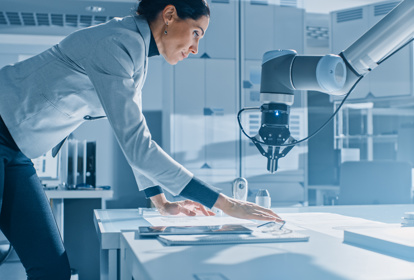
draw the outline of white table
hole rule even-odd
[[[119,279],[119,273],[118,264],[119,260],[120,238],[122,232],[129,231],[133,231],[138,229],[138,226],[145,225],[149,225],[142,217],[142,211],[135,209],[114,209],[110,210],[94,210],[94,223],[97,232],[101,250],[100,257],[100,275],[101,280],[114,280]]]
[[[113,197],[113,190],[92,189],[84,190],[70,190],[59,189],[55,190],[45,190],[45,193],[51,203],[51,207],[62,238],[64,241],[69,260],[71,267],[77,269],[80,279],[95,279],[98,274],[99,268],[99,260],[100,248],[96,241],[96,236],[94,228],[92,214],[94,209],[99,208],[105,209],[106,205],[106,200]]]
[[[64,190],[58,189],[56,190],[45,190],[45,194],[51,202],[52,211],[55,217],[56,222],[63,239],[64,237],[64,199],[101,199],[101,208],[104,209],[106,208],[106,199],[109,199],[113,197],[113,191],[111,190]]]
[[[137,209],[126,209],[124,210],[95,210],[94,217],[101,248],[101,279],[120,279],[119,261],[122,268],[122,279],[177,279],[198,279],[193,275],[207,273],[217,273],[215,279],[356,279],[414,279],[414,263],[345,244],[342,239],[311,231],[307,232],[311,237],[308,243],[255,244],[200,246],[187,246],[167,247],[153,239],[140,240],[135,238],[135,230],[141,225],[148,225]],[[276,213],[296,213],[317,212],[334,213],[388,223],[399,223],[404,211],[414,211],[414,205],[408,205],[335,206],[286,208],[275,208]],[[220,274],[228,278],[222,278]]]

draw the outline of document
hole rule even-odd
[[[254,226],[256,225],[253,221],[226,216],[221,217],[215,216],[161,216],[145,217],[143,218],[153,226],[209,226],[229,224],[237,224],[250,225]]]
[[[178,245],[207,245],[230,244],[260,243],[292,242],[305,242],[309,240],[309,236],[303,234],[297,233],[290,231],[286,231],[279,234],[261,232],[259,229],[250,234],[226,234],[204,235],[160,235],[158,238],[160,241],[169,246]]]
[[[308,229],[342,239],[344,235],[344,229],[350,229],[376,227],[380,227],[388,224],[360,218],[353,217],[330,213],[321,213],[317,212],[315,213],[280,213],[280,216],[284,218],[289,226],[294,225],[300,228]]]

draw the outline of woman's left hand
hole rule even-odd
[[[231,198],[221,193],[220,194],[214,206],[215,207],[222,210],[226,214],[230,216],[242,219],[251,219],[267,221],[272,221],[283,222],[283,219],[271,210],[250,202],[243,201]]]
[[[215,216],[214,212],[207,210],[202,204],[195,202],[191,200],[188,200],[173,202],[168,201],[163,193],[152,197],[151,198],[152,201],[162,215],[174,215],[183,214],[189,216],[195,216],[198,214],[202,214],[206,216]]]

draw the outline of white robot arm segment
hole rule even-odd
[[[359,75],[364,75],[379,65],[377,64],[398,47],[406,42],[413,37],[414,31],[414,0],[405,0],[391,11],[381,20],[361,37],[343,52],[343,56]]]

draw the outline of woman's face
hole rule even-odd
[[[162,48],[160,52],[169,64],[174,65],[180,61],[188,57],[190,53],[197,54],[198,50],[199,41],[204,35],[208,27],[209,21],[209,17],[205,16],[200,17],[198,20],[188,19],[182,20],[175,16],[167,23],[169,24],[164,26],[167,33],[162,35]]]

